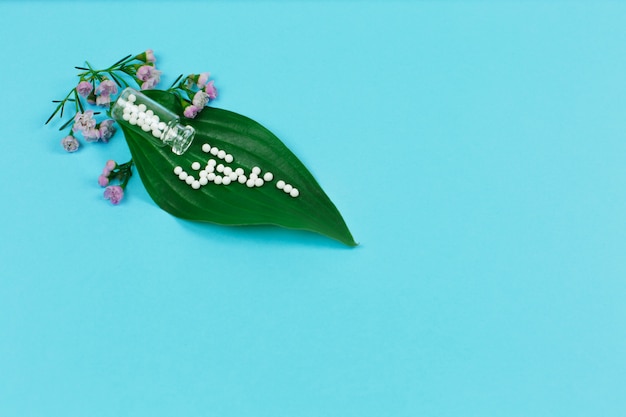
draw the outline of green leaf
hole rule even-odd
[[[357,245],[338,210],[308,170],[292,152],[271,132],[256,122],[244,116],[222,109],[206,107],[196,119],[181,118],[183,122],[192,126],[196,131],[195,139],[186,153],[180,156],[173,153],[169,147],[157,147],[146,135],[125,123],[121,124],[139,175],[152,199],[164,210],[179,218],[228,225],[257,225],[266,224],[312,231],[328,236],[350,246]],[[192,162],[199,162],[203,168],[209,159],[216,157],[202,151],[202,146],[206,142],[233,155],[234,161],[227,165],[234,169],[241,167],[248,176],[254,166],[259,166],[263,172],[273,172],[274,179],[260,187],[250,188],[235,181],[228,186],[209,183],[196,191],[174,173],[174,168],[179,166],[198,179],[198,172],[191,168]],[[144,93],[181,116],[182,108],[176,96],[165,91],[151,90]],[[276,187],[277,180],[283,180],[299,190],[299,196],[294,198]]]

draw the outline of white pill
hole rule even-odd
[[[207,185],[208,181],[208,179],[205,175],[203,178],[202,176],[199,180],[200,185]]]
[[[197,190],[198,189],[199,189],[201,185],[199,181],[196,180],[191,183],[192,188]]]
[[[155,122],[158,123],[160,122],[160,119],[158,115],[154,115],[152,116]]]
[[[136,101],[136,96],[134,94],[130,94],[128,97],[128,101],[132,103]]]
[[[199,162],[194,162],[191,164],[191,168],[194,170],[199,170],[201,166]]]
[[[235,173],[239,176],[243,175],[244,174],[244,170],[241,168],[236,168],[235,171]]]
[[[129,121],[131,117],[130,113],[123,113],[123,114],[122,118],[126,121]]]
[[[279,180],[276,184],[276,186],[278,189],[282,189],[284,188],[286,184],[283,180]]]
[[[213,165],[207,165],[205,169],[208,173],[211,173],[215,171],[215,166]]]
[[[141,118],[137,118],[136,124],[139,126],[143,127],[145,123],[145,120]]]
[[[121,98],[118,98],[117,103],[120,107],[121,106],[125,107],[127,103],[124,99],[120,97]]]
[[[139,112],[145,112],[147,108],[145,104],[142,103],[138,105],[138,108]]]
[[[199,170],[199,177],[202,178],[206,178],[208,174],[209,173],[205,170],[201,170],[200,172]]]
[[[215,166],[217,164],[216,160],[212,159],[209,159],[207,163],[207,164],[211,166]]]
[[[124,114],[128,113],[129,115],[131,112],[131,106],[127,103],[128,104],[124,107],[123,112]]]
[[[133,116],[134,117],[132,117],[128,120],[131,125],[136,125],[137,123],[137,118]]]
[[[179,175],[183,170],[181,166],[176,166],[174,169],[174,174]]]
[[[232,155],[230,154],[226,154],[224,158],[224,160],[228,163],[232,163],[234,159]]]
[[[192,175],[189,175],[185,178],[185,182],[190,185],[195,181],[195,179]]]
[[[229,179],[230,177],[231,181],[235,181],[237,180],[239,176],[234,172],[231,172],[229,175]]]
[[[183,172],[180,172],[178,176],[180,180],[186,180],[188,176],[188,175],[185,171],[181,171]]]
[[[231,182],[231,178],[228,176],[224,176],[222,179],[222,184],[225,185],[229,185]]]
[[[207,180],[210,181],[214,181],[216,177],[216,175],[212,172],[211,172],[207,174]]]
[[[151,130],[150,126],[148,124],[144,124],[141,126],[143,131],[147,132]]]
[[[273,174],[271,172],[267,172],[263,175],[263,179],[268,182],[273,180]]]
[[[224,159],[226,155],[226,152],[223,150],[219,150],[217,155],[219,159]]]
[[[252,168],[252,173],[258,175],[261,173],[261,169],[258,167],[256,166]]]
[[[211,146],[207,143],[206,143],[202,145],[202,151],[206,153],[209,153],[211,149]]]
[[[233,171],[231,167],[225,166],[224,167],[223,171],[225,175],[230,175]]]
[[[210,149],[210,153],[215,156],[218,155],[219,151],[220,150],[216,147],[213,147]]]
[[[153,111],[148,109],[148,110],[145,111],[146,115],[146,117],[150,117],[154,116],[154,112]]]
[[[245,175],[239,175],[237,181],[238,179],[238,182],[242,184],[246,183],[247,179]]]
[[[287,193],[290,193],[291,192],[293,188],[292,185],[288,184],[287,184],[283,187],[283,191]]]
[[[224,171],[224,165],[222,164],[218,164],[216,168],[217,171],[221,173],[222,172]]]
[[[254,180],[252,179],[248,179],[246,182],[246,186],[250,188],[254,187],[255,183],[254,185]]]
[[[295,197],[294,198],[299,196],[299,190],[297,188],[293,188],[290,192],[291,193],[289,193],[291,197]]]
[[[162,135],[162,133],[161,131],[157,129],[153,129],[152,131],[152,135],[155,137],[160,139]]]
[[[138,111],[138,106],[136,105],[132,105],[131,108],[131,113],[138,113],[139,109]]]
[[[214,183],[218,185],[223,183],[222,182],[223,178],[221,176],[217,175],[216,175],[214,179]]]
[[[254,184],[256,187],[260,187],[264,185],[264,180],[261,178],[257,178],[254,180]]]
[[[159,122],[158,124],[158,128],[161,130],[165,130],[166,126],[167,125],[163,122]]]

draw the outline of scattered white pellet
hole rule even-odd
[[[201,185],[199,181],[197,180],[196,180],[191,183],[192,188],[197,190],[198,189],[199,189]]]
[[[224,160],[228,163],[232,163],[234,159],[232,155],[230,154],[226,154],[224,158]]]
[[[252,173],[258,175],[261,173],[261,169],[257,166],[256,166],[252,168]]]
[[[215,166],[213,165],[207,165],[205,169],[208,172],[213,173],[215,170]]]
[[[219,159],[224,159],[226,155],[226,152],[223,150],[219,150],[217,155]]]
[[[202,178],[206,178],[208,173],[209,172],[205,170],[201,170],[200,172],[199,170],[199,177]]]
[[[183,173],[183,170],[181,166],[176,166],[174,169],[174,174],[179,175],[182,171]]]
[[[212,147],[210,150],[210,154],[214,155],[215,157],[218,154],[219,150],[217,147]]]
[[[258,174],[253,172],[252,171],[249,175],[249,179],[250,178],[254,180],[258,178]]]
[[[211,149],[211,146],[207,143],[206,143],[202,145],[202,151],[206,153],[209,153]]]
[[[292,191],[293,187],[291,184],[285,184],[284,188],[283,186],[283,191],[286,193],[290,193]]]
[[[222,184],[225,185],[229,185],[231,182],[232,181],[230,177],[228,176],[224,176],[222,179]]]
[[[264,180],[261,178],[257,178],[254,180],[254,184],[256,187],[260,187],[264,185]]]
[[[145,112],[140,110],[137,115],[138,119],[145,119],[146,117],[146,116]]]
[[[218,185],[222,184],[223,179],[222,176],[218,175],[216,175],[214,181],[214,183]]]
[[[254,187],[255,183],[254,179],[248,179],[246,182],[246,186],[250,188]]]
[[[191,168],[196,171],[200,169],[201,166],[199,162],[196,161],[191,164]]]
[[[190,185],[195,181],[195,179],[192,175],[189,175],[185,178],[185,182]]]
[[[222,164],[218,164],[216,168],[217,171],[221,173],[222,172],[224,171],[224,165]]]
[[[215,180],[216,176],[213,172],[209,172],[211,173],[208,173],[206,179],[207,177],[207,180],[212,182],[213,181]]]
[[[237,181],[238,179],[238,182],[242,184],[246,183],[247,179],[245,175],[239,175]]]
[[[215,166],[217,164],[216,160],[212,159],[209,159],[207,163],[210,166]]]
[[[125,107],[127,103],[124,99],[120,97],[119,99],[118,97],[117,103],[119,106],[123,106]]]
[[[231,167],[225,166],[224,165],[223,171],[224,175],[230,175],[233,171]]]
[[[272,181],[273,179],[273,174],[271,172],[267,172],[263,175],[263,179],[267,182]]]
[[[142,103],[138,105],[138,111],[141,112],[145,112],[147,109],[146,105]]]
[[[239,176],[234,172],[231,172],[229,175],[229,179],[230,177],[231,181],[235,181],[237,180]]]
[[[203,177],[201,177],[198,182],[199,182],[199,184],[203,186],[208,184],[208,180],[206,176]]]
[[[281,180],[280,180],[276,183],[276,187],[279,189],[283,189],[284,188],[286,184],[285,181]]]
[[[152,131],[152,135],[157,138],[161,138],[162,134],[162,132],[161,131],[157,129],[153,129]]]
[[[130,94],[127,99],[128,99],[129,102],[134,103],[136,100],[136,96],[134,94]]]
[[[130,113],[123,113],[122,117],[125,121],[129,121],[131,117]]]
[[[291,197],[295,197],[294,198],[299,196],[299,190],[297,188],[293,188],[290,192],[291,193],[289,193]]]
[[[137,118],[133,116],[129,119],[129,123],[132,125],[136,125],[137,123]]]
[[[147,124],[143,124],[141,127],[143,131],[147,132],[151,131],[151,129],[149,125]]]
[[[146,117],[150,117],[154,116],[154,112],[150,109],[148,109],[145,111]]]
[[[158,124],[158,128],[161,130],[165,130],[166,126],[167,126],[165,122],[159,122]]]
[[[180,180],[186,180],[188,176],[188,173],[184,172],[186,171],[181,171],[183,172],[180,172],[178,176]]]
[[[238,176],[244,175],[244,171],[243,168],[237,168],[236,167],[235,172]]]

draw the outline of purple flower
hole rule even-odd
[[[107,175],[101,174],[98,178],[98,183],[101,187],[105,187],[109,185],[109,179]]]
[[[114,120],[112,119],[107,119],[100,123],[99,128],[100,139],[105,143],[109,141],[109,140],[113,135],[116,131],[116,129],[114,125]]]
[[[93,88],[92,84],[90,82],[86,81],[82,81],[77,85],[76,90],[82,97],[86,97],[92,92]]]
[[[101,139],[101,137],[99,129],[95,128],[90,128],[82,131],[82,133],[85,139],[89,142],[96,142]]]
[[[201,109],[205,107],[209,101],[209,95],[203,91],[202,92],[201,90],[196,92],[194,96],[192,101],[193,105]]]
[[[205,90],[208,95],[210,99],[215,99],[217,96],[217,91],[215,87],[214,86],[214,81],[211,81],[207,83]]]
[[[144,65],[139,67],[136,74],[138,80],[143,81],[141,88],[143,90],[152,89],[160,82],[160,78],[161,72],[154,67],[150,65]]]
[[[116,205],[120,203],[124,196],[124,191],[122,187],[116,185],[112,186],[107,186],[104,192],[104,198],[108,200],[114,205]]]
[[[97,95],[96,98],[95,103],[96,105],[105,107],[110,105],[111,100],[110,95]]]
[[[145,54],[145,61],[148,62],[154,63],[156,62],[156,58],[152,49],[147,49],[144,54]]]
[[[75,115],[74,122],[72,129],[75,132],[79,131],[84,133],[87,130],[95,128],[96,124],[96,120],[94,118],[94,111],[88,110],[83,113],[79,112]]]
[[[187,106],[184,110],[184,116],[188,118],[195,118],[200,110],[201,110],[201,108],[194,105],[189,105],[191,106]]]
[[[109,80],[103,80],[98,86],[96,89],[96,94],[99,95],[105,95],[109,96],[113,94],[117,94],[118,91],[117,86],[113,81]]]
[[[197,84],[199,88],[204,88],[208,81],[209,76],[210,78],[210,73],[208,72],[204,72],[200,74],[199,73]]]
[[[73,136],[72,135],[68,135],[61,140],[61,144],[66,151],[71,153],[77,151],[79,147],[79,143],[77,139]]]

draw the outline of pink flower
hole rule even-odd
[[[100,123],[99,128],[100,139],[105,143],[109,141],[109,140],[113,135],[116,131],[116,129],[114,125],[114,120],[112,119],[107,119]]]
[[[124,196],[124,191],[122,187],[116,185],[112,186],[107,186],[104,192],[104,198],[108,200],[114,205],[116,205],[120,203]]]
[[[156,62],[156,58],[152,49],[147,49],[145,52],[145,61],[148,62],[154,63]]]
[[[196,92],[194,96],[192,101],[193,105],[201,109],[205,107],[209,101],[209,95],[203,91],[202,92],[201,90]]]
[[[191,106],[187,106],[184,110],[184,116],[188,118],[194,118],[196,117],[198,113],[202,108],[198,107],[194,105],[189,105]]]
[[[143,82],[141,86],[142,90],[152,89],[160,82],[160,78],[161,72],[154,67],[150,65],[144,65],[139,67],[136,73],[137,79]]]
[[[82,133],[84,138],[89,142],[96,142],[101,139],[101,137],[99,129],[95,128],[88,128],[90,129],[83,130]]]
[[[109,185],[109,179],[107,175],[101,174],[98,178],[98,183],[101,187],[105,187]]]
[[[96,94],[99,95],[108,95],[117,94],[118,91],[117,86],[114,81],[108,80],[103,80],[98,86],[96,89]]]
[[[96,95],[96,99],[95,103],[96,105],[105,107],[110,105],[111,100],[110,95],[98,95],[97,97]]]
[[[86,97],[92,92],[93,88],[92,84],[90,82],[86,81],[82,81],[77,85],[76,90],[82,97]]]
[[[103,174],[107,175],[117,167],[117,163],[113,160],[108,160],[105,165],[104,169],[103,170]]]
[[[73,136],[72,135],[68,135],[61,140],[61,144],[66,151],[71,153],[77,151],[79,147],[79,143],[77,139]]]
[[[200,74],[199,75],[197,83],[198,87],[202,89],[207,83],[210,76],[210,73],[208,72],[204,72]]]
[[[79,131],[84,133],[87,130],[95,128],[96,124],[96,120],[94,118],[94,111],[88,110],[83,113],[79,112],[75,115],[74,122],[72,129],[75,132]]]
[[[215,87],[214,86],[214,81],[211,81],[207,83],[205,90],[208,95],[210,99],[215,99],[217,96],[217,91]]]

